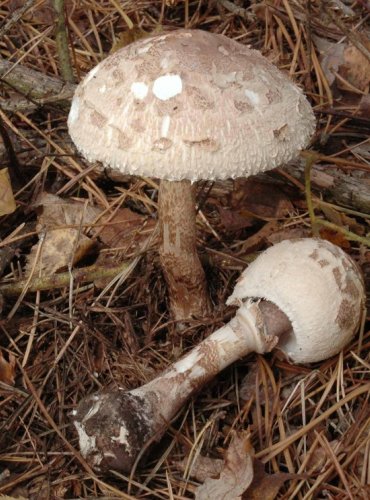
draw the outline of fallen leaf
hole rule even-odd
[[[41,207],[41,213],[38,219],[38,226],[44,236],[41,252],[40,254],[38,244],[33,246],[27,260],[26,271],[26,276],[33,270],[35,276],[49,275],[62,269],[67,267],[71,262],[76,263],[88,253],[94,244],[94,241],[83,234],[80,226],[92,223],[101,212],[101,209],[93,207],[80,202],[64,200],[52,194],[43,193],[34,205],[34,208]],[[39,252],[39,257],[36,263],[35,260]]]
[[[365,118],[369,119],[368,118],[370,115],[370,94],[367,94],[362,96],[358,105],[359,107],[358,112],[359,110],[359,115],[364,117]]]
[[[104,346],[103,342],[99,341],[97,341],[97,343],[94,349],[92,360],[93,369],[94,373],[100,374],[103,370],[105,358]]]
[[[223,468],[218,479],[207,478],[202,485],[195,490],[195,500],[235,500],[240,499],[253,480],[253,449],[250,443],[250,437],[249,433],[243,433],[241,434],[235,434],[226,453]]]
[[[343,62],[343,56],[346,45],[343,43],[337,44],[329,42],[326,40],[324,41],[318,37],[315,37],[315,43],[318,47],[321,53],[321,66],[328,84],[331,86],[334,84],[336,77],[336,73],[338,72],[340,64]]]
[[[336,210],[332,207],[324,205],[320,207],[326,218],[326,219],[340,227],[346,228],[355,233],[363,236],[365,232],[365,229],[363,225],[358,223],[356,219]]]
[[[310,456],[306,463],[306,470],[311,471],[309,473],[322,471],[325,466],[325,463],[331,460],[331,458],[328,452],[322,445],[317,445],[314,450],[310,452]],[[333,440],[327,443],[335,453],[340,445],[340,440]],[[305,456],[302,456],[302,460],[306,458]]]
[[[267,241],[272,244],[276,244],[284,240],[290,239],[301,238],[306,238],[310,236],[311,230],[307,227],[300,225],[296,227],[284,227],[274,232],[267,236]]]
[[[15,374],[16,358],[10,353],[8,354],[9,360],[8,362],[5,358],[0,350],[0,381],[6,384],[13,386],[15,382]]]
[[[174,463],[177,469],[182,472],[187,472],[188,476],[189,476],[200,482],[204,482],[208,478],[215,478],[219,476],[223,468],[224,462],[222,459],[217,459],[198,455],[194,461],[190,463],[190,469],[189,466],[189,457],[185,457],[182,461]]]
[[[128,29],[119,33],[114,41],[112,46],[109,53],[117,52],[116,51],[136,41],[148,36],[143,30],[138,27],[133,27],[132,29]]]
[[[244,403],[250,400],[255,398],[256,394],[256,381],[259,369],[258,364],[254,362],[248,365],[248,372],[243,378],[240,384],[239,391],[239,396],[242,403]]]
[[[12,213],[16,210],[16,204],[14,198],[10,180],[8,170],[9,169],[5,168],[0,171],[0,216]]]
[[[323,239],[327,240],[343,249],[348,251],[351,249],[351,245],[349,241],[348,241],[343,233],[331,230],[331,229],[325,227],[321,227],[319,231],[320,233],[320,237]]]
[[[238,256],[249,254],[259,249],[266,241],[271,235],[278,231],[279,225],[277,221],[272,221],[267,223],[259,230],[251,236],[246,239],[243,243],[240,249],[237,253]]]
[[[347,91],[351,91],[353,87],[363,92],[368,90],[370,82],[370,62],[358,48],[352,45],[348,45],[344,50],[343,55],[343,60],[339,67],[338,73],[343,79],[343,80],[337,77],[337,84],[340,89]],[[370,41],[362,37],[361,42],[369,51],[370,47]],[[350,84],[349,86],[346,82]]]
[[[315,43],[321,53],[321,67],[330,86],[335,82],[338,88],[348,92],[352,92],[357,89],[361,92],[365,92],[368,88],[370,83],[370,62],[362,53],[358,48],[351,44],[344,43],[332,43],[315,36],[314,39]],[[370,41],[359,34],[359,40],[369,51],[370,47]]]
[[[147,239],[148,235],[147,234],[143,235],[140,230],[142,229],[145,223],[146,229],[153,228],[155,224],[155,220],[146,220],[148,218],[127,208],[122,208],[100,228],[93,229],[93,233],[106,245],[111,248],[126,246],[127,248],[136,249],[142,241]]]
[[[229,202],[230,208],[219,207],[220,221],[221,225],[228,231],[233,231],[253,226],[257,220],[263,220],[283,218],[293,210],[292,204],[284,192],[278,187],[270,183],[263,182],[257,179],[238,179],[234,181],[234,188],[231,193]]]
[[[241,210],[232,210],[221,207],[218,208],[220,219],[220,223],[222,227],[228,231],[235,231],[246,228],[251,227],[255,224],[255,217],[251,216],[248,212]]]
[[[243,495],[242,498],[246,500],[274,500],[277,496],[281,487],[285,481],[289,480],[302,478],[303,476],[295,474],[285,473],[281,473],[269,474],[265,472],[265,466],[260,461],[256,460],[254,462],[254,476],[250,485]]]
[[[70,263],[75,264],[88,254],[95,244],[97,238],[108,247],[121,249],[132,252],[140,248],[142,243],[146,241],[155,224],[154,220],[149,219],[126,208],[118,210],[112,218],[110,212],[101,217],[102,212],[100,208],[87,205],[85,201],[65,200],[51,194],[43,193],[32,207],[41,212],[38,219],[38,226],[41,235],[44,235],[41,251],[38,244],[32,248],[27,260],[26,271],[27,276],[33,270],[35,276],[49,275],[66,268]],[[91,237],[86,236],[82,231],[91,223]],[[38,262],[34,261],[38,255]],[[98,223],[93,225],[97,219]]]

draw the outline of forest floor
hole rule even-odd
[[[114,471],[104,475],[93,472],[81,456],[71,414],[83,397],[104,387],[136,388],[150,380],[229,319],[234,310],[224,304],[242,270],[263,250],[284,239],[317,235],[342,247],[359,265],[370,290],[370,82],[369,3],[365,0],[306,1],[300,0],[233,1],[221,0],[65,0],[65,12],[58,18],[53,6],[64,2],[41,0],[4,0],[0,2],[0,320],[0,495],[31,499],[123,498],[178,499],[202,498],[293,499],[366,499],[370,496],[369,323],[365,319],[355,339],[340,354],[322,362],[305,366],[291,364],[278,350],[266,355],[253,354],[228,367],[184,406],[159,443],[151,447],[147,459],[127,475]],[[254,178],[196,183],[198,242],[214,310],[209,317],[191,321],[181,333],[169,313],[168,296],[159,261],[155,236],[158,180],[117,175],[85,160],[76,150],[67,132],[67,117],[75,85],[108,54],[145,35],[186,27],[220,33],[258,50],[300,86],[313,106],[318,125],[309,149],[293,162]],[[206,494],[198,486],[222,475]],[[306,167],[312,161],[310,184]],[[235,493],[224,493],[231,482]],[[12,188],[4,170],[7,166]]]

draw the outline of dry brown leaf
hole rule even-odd
[[[275,185],[254,179],[237,179],[234,183],[234,188],[231,194],[230,201],[230,205],[231,209],[219,208],[220,216],[220,221],[223,227],[229,231],[233,231],[249,227],[255,224],[256,220],[260,219],[265,220],[271,218],[283,218],[294,209],[292,204],[286,195]]]
[[[309,237],[311,233],[310,229],[304,226],[299,225],[296,227],[284,227],[274,232],[267,236],[266,240],[272,244],[276,244],[284,240],[289,239],[301,238],[305,238]]]
[[[195,500],[235,500],[240,499],[253,480],[253,449],[250,443],[250,435],[245,432],[240,434],[235,434],[226,453],[223,468],[218,479],[207,478],[202,485],[197,488],[195,492]]]
[[[67,267],[70,262],[76,263],[87,254],[94,244],[92,240],[83,234],[80,229],[81,224],[91,224],[101,212],[101,209],[89,206],[79,202],[64,200],[52,194],[43,193],[33,207],[41,207],[42,211],[38,219],[38,225],[45,237],[42,245],[42,249],[38,260],[35,264],[35,259],[38,252],[38,244],[33,247],[27,259],[26,272],[28,276],[33,268],[35,276],[44,275],[49,275],[62,269]]]
[[[141,29],[137,27],[133,27],[135,28],[127,30],[119,33],[113,43],[110,53],[116,52],[118,50],[148,35]]]
[[[16,210],[16,204],[14,198],[10,180],[8,170],[9,169],[5,168],[0,171],[0,216],[12,213]]]
[[[15,382],[15,373],[16,359],[10,352],[8,356],[9,357],[9,361],[6,360],[3,355],[1,351],[0,352],[0,381],[9,385],[13,386]]]
[[[363,225],[358,223],[356,219],[336,210],[331,207],[323,205],[321,209],[324,214],[326,219],[340,227],[343,227],[350,230],[355,233],[359,235],[364,235],[365,229]]]
[[[254,464],[254,474],[253,481],[243,495],[242,499],[249,500],[274,500],[277,496],[281,487],[285,481],[293,479],[298,479],[303,477],[295,474],[281,473],[269,474],[265,472],[265,465],[255,459]]]
[[[100,374],[103,371],[105,358],[104,346],[103,342],[99,341],[97,341],[92,358],[92,362],[93,368],[94,373]]]
[[[343,56],[343,61],[340,65],[338,73],[345,81],[338,79],[337,80],[337,86],[343,90],[350,91],[352,86],[361,91],[364,92],[369,89],[370,79],[370,62],[354,45],[349,45],[344,49]],[[361,39],[363,44],[369,51],[370,47],[370,41],[366,39]],[[348,86],[345,82],[346,80],[351,86]]]
[[[90,238],[83,234],[82,230],[86,225],[93,224],[103,211],[99,208],[90,206],[83,202],[65,200],[51,194],[43,193],[33,206],[41,212],[38,219],[38,227],[45,236],[40,253],[38,244],[33,247],[28,257],[26,268],[27,276],[34,269],[34,276],[49,275],[66,268],[70,263],[75,264],[88,254],[94,245],[97,237],[108,247],[121,248],[132,251],[137,250],[148,237],[147,230],[152,229],[155,224],[155,220],[148,220],[143,216],[125,208],[118,210],[112,218],[110,212],[99,219],[96,226],[92,225],[91,232],[94,238]],[[39,260],[34,263],[37,255]],[[140,230],[145,226],[145,231]]]
[[[200,482],[204,482],[208,478],[215,478],[219,476],[223,468],[224,462],[222,459],[216,459],[199,455],[190,465],[189,476]],[[182,461],[174,463],[179,471],[184,472],[188,471],[189,465],[189,458],[187,455]]]
[[[348,241],[343,233],[334,231],[328,228],[324,227],[321,227],[319,233],[320,231],[320,237],[323,239],[327,240],[343,249],[348,251],[351,249],[351,245],[349,241]]]
[[[321,61],[321,66],[328,84],[332,86],[336,79],[335,75],[338,71],[340,66],[343,61],[344,56],[343,56],[346,46],[344,43],[338,44],[331,43],[326,40],[322,40],[317,37],[315,39],[316,45],[319,45],[319,50],[323,51],[322,52]]]
[[[320,445],[315,448],[313,452],[311,452],[308,460],[306,464],[306,470],[310,470],[310,472],[319,472],[325,467],[325,463],[329,460],[330,462],[330,457],[327,450]],[[340,444],[339,440],[333,440],[327,443],[332,449],[334,453]],[[302,460],[306,458],[303,455]]]
[[[334,44],[315,36],[315,42],[321,52],[321,67],[330,86],[336,82],[339,89],[351,92],[356,89],[363,92],[368,89],[370,82],[370,62],[354,45],[344,43]],[[370,41],[365,38],[358,35],[363,45],[370,50]]]
[[[259,369],[257,363],[253,362],[248,365],[248,373],[243,378],[240,384],[239,391],[239,397],[242,403],[244,403],[250,400],[255,397],[256,393],[256,380]]]
[[[143,238],[139,231],[142,227],[147,219],[147,218],[127,208],[122,208],[115,213],[114,217],[110,218],[104,226],[93,231],[105,245],[111,248],[116,247],[121,247],[126,246],[132,248],[132,247],[136,248]],[[156,222],[153,220],[148,222],[146,226],[150,225],[152,228]],[[147,235],[143,237],[146,239]]]
[[[245,255],[257,250],[269,239],[271,235],[278,231],[279,225],[277,221],[272,221],[267,223],[259,230],[251,236],[244,241],[238,255]]]
[[[359,115],[364,117],[367,118],[370,116],[370,94],[367,94],[362,96],[358,105],[359,107]]]

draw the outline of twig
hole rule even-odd
[[[31,110],[38,106],[48,103],[55,103],[70,100],[74,93],[76,86],[71,83],[66,83],[57,78],[49,76],[39,72],[20,65],[16,67],[10,62],[0,59],[0,81],[8,85],[19,93],[25,98],[23,101],[13,102],[2,101],[1,106],[4,110],[11,111],[18,111],[22,109]]]
[[[72,270],[72,278],[74,282],[81,283],[93,282],[99,280],[110,279],[127,268],[131,262],[124,262],[117,266],[109,268],[93,265],[88,267]],[[69,272],[62,273],[33,279],[28,283],[27,292],[33,292],[61,288],[69,285],[71,278],[71,273]],[[3,285],[0,285],[0,293],[5,296],[15,296],[22,292],[27,284],[27,280],[21,280],[16,282]]]
[[[312,198],[311,187],[311,171],[313,164],[315,160],[315,156],[313,153],[311,156],[306,158],[305,175],[305,187],[306,201],[310,219],[311,221],[312,232],[315,237],[319,236],[318,226],[322,226],[326,227],[331,230],[338,232],[344,235],[348,241],[355,241],[366,246],[370,247],[370,238],[360,236],[353,232],[348,230],[343,227],[325,220],[316,217]]]
[[[56,41],[57,51],[59,58],[59,63],[60,69],[63,79],[67,82],[72,83],[74,80],[73,70],[70,59],[68,41],[68,37],[65,19],[66,18],[64,0],[53,0],[54,9],[57,15],[56,22],[56,36],[55,34]]]
[[[305,171],[305,191],[307,207],[310,219],[313,236],[318,237],[318,230],[316,217],[314,211],[311,188],[311,170],[315,160],[315,156],[312,154],[311,156],[306,158]]]

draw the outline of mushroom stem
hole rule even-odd
[[[233,319],[206,339],[181,359],[172,365],[157,378],[143,386],[128,392],[121,389],[93,394],[83,400],[74,414],[74,422],[79,434],[81,453],[94,468],[103,471],[113,468],[126,472],[132,468],[152,442],[161,438],[169,423],[188,399],[228,365],[252,351],[262,353],[270,351],[275,345],[295,362],[307,363],[320,361],[336,354],[353,338],[361,320],[362,310],[365,299],[365,290],[361,274],[353,261],[339,248],[327,241],[309,238],[283,241],[263,252],[241,275],[227,303],[239,306]]]
[[[158,441],[163,435],[168,425],[187,400],[223,369],[238,359],[254,351],[261,353],[270,351],[284,333],[291,331],[291,324],[287,317],[273,303],[264,301],[256,302],[248,300],[238,309],[234,318],[227,324],[213,333],[196,347],[152,381],[139,388],[126,392],[121,389],[109,392],[102,392],[88,396],[80,404],[75,414],[74,422],[79,434],[81,453],[95,469],[103,471],[113,468],[126,472],[130,471],[144,447],[153,441]]]
[[[171,309],[174,319],[179,321],[192,319],[194,317],[203,317],[210,312],[210,301],[207,289],[205,274],[198,255],[196,245],[196,219],[194,195],[191,182],[187,180],[177,181],[171,181],[161,180],[158,198],[158,209],[160,229],[160,259],[163,271],[168,288]]]

